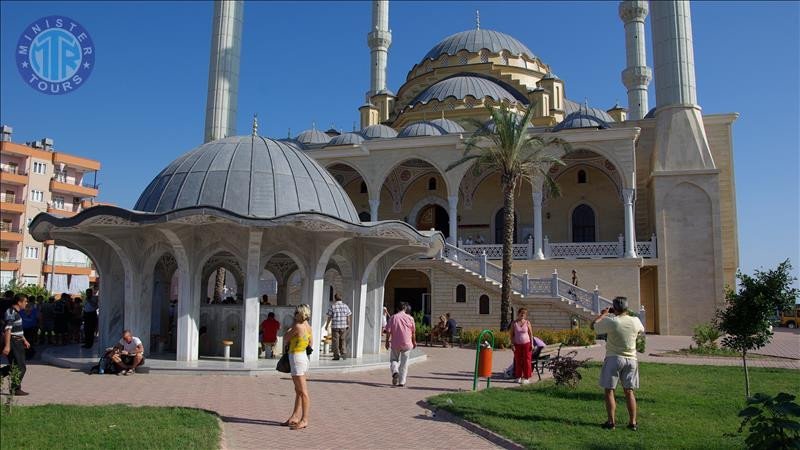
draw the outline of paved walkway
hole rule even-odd
[[[23,387],[33,395],[18,398],[20,404],[64,403],[71,404],[129,403],[135,405],[165,405],[195,407],[217,412],[222,418],[225,447],[232,449],[273,448],[440,448],[445,441],[447,448],[495,448],[503,442],[488,440],[457,424],[432,416],[422,403],[427,397],[444,392],[471,389],[475,350],[460,349],[422,348],[429,354],[429,359],[411,366],[407,388],[392,388],[387,369],[358,373],[314,375],[309,382],[312,405],[311,421],[307,430],[291,431],[278,424],[290,415],[293,399],[291,380],[283,374],[274,373],[255,376],[141,374],[129,377],[87,375],[79,371],[36,364],[31,365]],[[687,346],[687,338],[653,336],[648,339],[648,352],[655,353]],[[800,333],[776,334],[775,353],[787,352],[799,358]],[[697,364],[738,364],[738,361],[701,358],[673,358],[645,356],[643,360]],[[777,364],[781,367],[800,368],[800,360],[753,360],[753,366]],[[510,351],[495,352],[494,371],[503,370],[513,358]],[[580,350],[581,356],[601,360],[605,348],[598,346]],[[493,380],[493,386],[514,386],[509,380]],[[603,408],[598,408],[598,420],[602,420]]]

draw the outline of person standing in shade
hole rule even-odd
[[[275,312],[269,312],[267,318],[260,324],[262,340],[262,346],[265,352],[265,357],[270,358],[274,358],[275,346],[277,342],[277,334],[281,326],[279,321],[275,319]]]
[[[22,381],[26,372],[26,352],[31,346],[27,339],[25,338],[23,328],[23,319],[19,312],[26,308],[28,301],[27,297],[23,294],[14,295],[13,304],[3,312],[3,341],[2,354],[8,358],[10,364],[0,369],[0,376],[4,377],[13,375],[12,371],[16,366],[19,370],[18,379],[12,378],[10,385],[10,392],[17,396],[24,396],[29,394],[22,390]]]
[[[592,326],[596,334],[607,334],[606,349],[606,354],[600,376],[600,385],[605,391],[605,404],[607,412],[607,421],[601,427],[608,429],[615,429],[615,414],[616,408],[615,391],[617,383],[621,380],[625,395],[629,418],[628,428],[634,431],[638,431],[637,414],[637,407],[634,390],[639,388],[639,382],[638,363],[636,353],[636,343],[637,337],[645,332],[644,328],[639,318],[628,314],[627,298],[623,297],[615,297],[611,311],[607,308],[602,310],[600,315],[593,321]]]
[[[86,300],[83,306],[83,316],[84,338],[83,348],[92,348],[97,327],[98,321],[97,308],[98,310],[98,297],[95,296],[92,287],[85,290],[86,296]]]
[[[532,348],[533,334],[531,325],[527,318],[528,310],[523,307],[518,310],[516,319],[512,324],[511,328],[514,357],[514,376],[520,384],[529,384],[532,373]]]
[[[347,359],[347,348],[346,337],[351,325],[352,313],[348,306],[342,302],[340,295],[337,292],[334,296],[334,301],[330,306],[327,312],[327,320],[325,326],[326,329],[330,323],[332,330],[332,343],[334,356],[332,360]]]
[[[392,385],[397,386],[404,387],[406,383],[407,377],[408,362],[411,352],[416,346],[416,336],[415,322],[412,316],[407,313],[410,309],[409,303],[401,302],[396,313],[390,317],[385,328],[387,339],[385,345],[387,349],[391,349],[390,356],[390,368],[392,375]]]

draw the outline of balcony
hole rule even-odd
[[[0,211],[7,213],[24,213],[25,209],[24,202],[23,198],[20,196],[7,194],[5,193],[0,193]]]
[[[28,184],[28,176],[20,169],[16,166],[4,165],[0,165],[0,172],[2,172],[2,182],[6,184],[23,186]]]
[[[7,142],[0,142],[0,151],[7,154],[25,157],[35,157],[39,159],[50,160],[51,158],[51,152],[41,149],[34,148],[28,146],[6,141]]]
[[[617,241],[603,242],[553,243],[546,236],[543,241],[543,251],[545,259],[594,259],[623,258],[625,248],[624,239],[621,235]],[[459,240],[459,248],[475,256],[485,255],[488,260],[502,259],[502,244],[463,245]],[[655,234],[650,241],[637,241],[635,249],[638,257],[648,259],[657,257],[657,248]],[[527,244],[513,244],[512,249],[512,258],[516,260],[533,259],[533,244],[530,239]]]
[[[87,197],[95,197],[99,194],[96,186],[89,183],[85,183],[82,185],[68,183],[54,178],[50,182],[50,190],[53,192],[61,192],[70,194],[74,196]]]
[[[23,236],[19,227],[0,225],[0,241],[20,242],[23,240]]]
[[[11,257],[3,255],[0,255],[0,270],[5,271],[18,271],[20,267],[19,260],[15,257]]]
[[[63,164],[69,167],[78,168],[87,171],[96,171],[100,169],[100,162],[86,158],[75,156],[60,152],[53,152],[53,163],[57,165],[59,164]]]
[[[42,269],[43,273],[52,273],[74,275],[91,275],[93,271],[91,263],[87,262],[57,261],[56,260],[53,268],[52,262],[45,262]]]

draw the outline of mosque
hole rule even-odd
[[[689,2],[680,0],[619,2],[619,15],[624,26],[627,63],[621,77],[628,94],[627,107],[596,108],[569,98],[569,83],[523,43],[508,34],[479,27],[448,36],[432,46],[408,72],[405,82],[393,92],[385,83],[391,37],[388,1],[372,1],[372,24],[367,39],[370,51],[370,87],[359,113],[362,130],[346,133],[309,129],[287,140],[259,136],[255,120],[251,134],[235,135],[243,5],[240,1],[216,0],[215,7],[204,144],[179,157],[152,180],[132,210],[101,205],[64,220],[43,213],[30,224],[33,236],[85,251],[98,267],[101,283],[101,340],[109,343],[123,327],[136,329],[150,348],[162,341],[182,362],[220,353],[219,339],[234,340],[233,353],[247,362],[257,358],[257,324],[270,310],[286,321],[292,304],[312,304],[312,327],[320,331],[328,298],[339,291],[355,313],[351,350],[355,358],[379,352],[381,307],[404,301],[434,317],[449,311],[465,329],[499,326],[502,203],[498,175],[464,166],[446,169],[462,157],[471,130],[464,128],[464,119],[488,120],[487,107],[503,105],[518,111],[535,108],[529,133],[561,138],[572,146],[563,166],[550,169],[562,195],[550,198],[540,182],[522,184],[516,195],[512,305],[529,307],[535,327],[564,328],[589,319],[613,297],[622,294],[644,318],[648,333],[687,335],[697,323],[710,320],[723,299],[725,286],[734,286],[738,255],[731,129],[737,113],[704,114],[697,102]],[[217,270],[224,268],[229,289],[242,299],[236,304],[208,304],[207,298]],[[650,15],[654,70],[646,66],[645,18]],[[654,77],[656,106],[649,108],[647,91]],[[273,293],[270,306],[258,301],[264,292]],[[175,315],[168,312],[171,299],[178,299]]]

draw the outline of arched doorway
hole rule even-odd
[[[505,208],[503,207],[498,210],[495,215],[494,222],[494,239],[495,244],[503,244],[503,232],[505,225]],[[513,243],[515,244],[518,243],[518,224],[517,215],[515,211],[514,216],[514,226],[512,234]]]
[[[446,238],[449,237],[449,216],[446,210],[439,205],[431,204],[423,208],[418,215],[416,224],[416,228],[420,230],[429,230],[433,228],[443,233]]]
[[[596,238],[595,215],[594,210],[588,205],[584,204],[580,204],[573,210],[571,219],[572,227],[572,242],[595,242]]]

